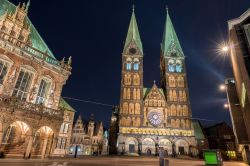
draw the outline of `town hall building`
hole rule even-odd
[[[192,114],[190,105],[184,54],[168,12],[167,13],[163,37],[161,44],[160,63],[160,76],[161,81],[159,86],[154,82],[151,88],[144,87],[143,82],[143,62],[144,58],[143,45],[141,41],[138,28],[134,10],[133,11],[122,56],[122,76],[121,85],[120,106],[120,110],[118,118],[119,124],[119,129],[117,141],[117,152],[120,154],[136,154],[158,155],[160,149],[164,150],[165,154],[178,154],[182,155],[189,154],[197,154],[196,141],[192,124],[191,119]]]

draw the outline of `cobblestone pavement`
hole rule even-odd
[[[53,159],[47,160],[49,159],[41,160],[31,160],[11,159],[0,159],[0,166],[158,166],[159,164],[159,159],[154,157],[83,157],[85,158],[77,159]],[[204,162],[202,161],[192,160],[170,159],[170,166],[203,166]],[[246,166],[248,165],[238,162],[224,162],[224,166]]]

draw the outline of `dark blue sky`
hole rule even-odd
[[[64,0],[31,0],[31,4],[29,12],[29,17],[59,61],[64,56],[68,57],[73,56],[73,67],[72,74],[65,87],[62,95],[81,99],[97,101],[110,104],[119,104],[121,73],[121,54],[123,49],[123,45],[127,32],[132,10],[133,0],[72,0],[68,1]],[[218,91],[218,85],[224,82],[224,78],[232,76],[231,71],[229,57],[219,56],[216,52],[219,43],[227,39],[227,20],[240,16],[245,11],[250,7],[250,0],[139,0],[134,0],[137,20],[144,49],[144,86],[151,87],[155,79],[159,84],[159,68],[160,44],[162,37],[165,18],[165,6],[168,5],[171,18],[184,51],[186,58],[187,69],[189,87],[193,117],[203,118],[218,121],[226,121],[230,123],[229,112],[222,107],[226,99],[225,94]],[[88,119],[91,113],[95,114],[95,119],[104,121],[105,125],[108,125],[111,113],[111,108],[72,101],[68,101],[77,110],[77,114],[81,113],[84,119]],[[10,0],[17,5],[20,0]]]

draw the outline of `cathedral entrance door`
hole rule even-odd
[[[184,155],[185,154],[184,149],[184,147],[180,146],[179,149],[179,153],[180,155]]]
[[[149,148],[147,151],[147,155],[150,156],[151,156],[151,150]]]
[[[135,153],[135,145],[133,144],[129,144],[129,153]]]

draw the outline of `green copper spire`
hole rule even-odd
[[[167,13],[165,27],[163,35],[163,39],[161,44],[161,48],[164,56],[169,56],[174,55],[170,53],[176,53],[175,56],[182,57],[180,56],[184,56],[184,54],[179,41],[177,36],[173,25],[170,17],[168,11],[168,7],[167,9]]]
[[[141,41],[139,32],[136,19],[134,10],[134,6],[133,5],[133,10],[130,22],[129,29],[127,34],[126,41],[124,49],[124,53],[125,52],[127,48],[132,41],[134,41],[138,48],[141,52],[143,55],[143,50],[142,43]]]

